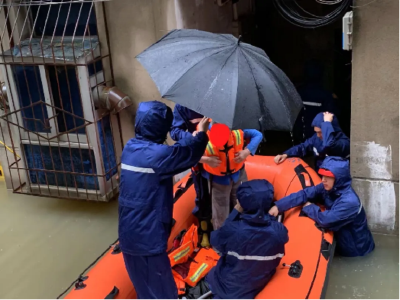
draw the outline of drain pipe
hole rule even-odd
[[[3,110],[5,115],[6,111],[7,113],[9,108],[8,103],[8,99],[7,88],[5,84],[5,82],[0,82],[0,110]]]
[[[108,110],[113,114],[117,114],[126,108],[132,105],[133,103],[129,96],[119,90],[116,86],[110,87],[105,86],[101,85],[93,90],[93,100],[96,107]]]

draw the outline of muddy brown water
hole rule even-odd
[[[55,298],[89,265],[117,238],[117,225],[118,219],[117,202],[99,203],[36,197],[14,194],[6,190],[5,183],[0,181],[0,298]],[[399,297],[399,238],[393,236],[375,235],[376,249],[371,255],[361,258],[346,258],[334,257],[329,275],[329,282],[326,298],[375,298],[386,299]]]

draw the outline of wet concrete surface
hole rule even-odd
[[[36,197],[14,194],[7,191],[4,182],[0,182],[0,298],[55,298],[69,286],[71,282],[107,248],[117,237],[117,202],[105,203],[88,202]],[[326,298],[374,298],[383,299],[399,297],[399,237],[375,235],[376,249],[371,255],[363,258],[347,258],[335,257],[331,267]]]

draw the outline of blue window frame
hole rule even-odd
[[[106,179],[107,181],[113,176],[117,173],[117,168],[113,169],[110,173],[109,171],[117,165],[114,145],[113,141],[111,125],[110,120],[110,115],[104,116],[102,120],[98,121],[98,127],[101,150],[103,163],[106,174]]]
[[[74,133],[85,134],[85,127],[82,127],[74,131],[69,131],[71,130],[80,126],[84,125],[83,112],[79,87],[76,70],[74,66],[47,66],[51,91],[53,98],[54,104],[57,108],[62,109],[69,113],[66,113],[56,109],[55,113],[57,114],[57,122],[58,132],[61,133],[65,132]]]
[[[88,66],[88,70],[89,76],[92,76],[101,71],[103,71],[103,67],[102,60],[99,60],[94,63],[89,64]]]
[[[47,170],[66,171],[87,174],[92,174],[97,175],[96,167],[93,150],[85,149],[55,147],[51,146],[27,145],[23,145],[28,167],[30,169],[40,169]],[[68,174],[56,172],[29,171],[29,174],[32,184],[40,184],[74,188],[87,189],[99,189],[99,185],[97,176],[87,176],[75,174]],[[46,174],[47,176],[47,183],[46,180]]]
[[[43,132],[50,133],[51,129],[47,121],[48,117],[47,110],[47,106],[43,103],[31,106],[33,104],[41,101],[45,102],[42,83],[38,66],[31,66],[27,65],[23,66],[15,65],[11,65],[13,76],[17,90],[19,102],[23,119],[23,124],[24,128],[35,132]]]

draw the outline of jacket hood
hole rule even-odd
[[[328,170],[334,174],[335,178],[335,182],[332,191],[336,191],[341,190],[348,188],[351,184],[352,181],[350,173],[349,162],[345,160],[340,157],[332,156],[328,156],[323,162],[320,168]]]
[[[273,201],[274,189],[271,183],[265,180],[252,180],[243,183],[239,187],[237,191],[237,198],[240,204],[243,209],[242,219],[246,220],[253,223],[269,223],[270,218],[268,212],[271,206]]]
[[[321,128],[324,121],[324,117],[322,111],[320,114],[319,112],[313,120],[311,125],[312,127],[316,127]],[[333,116],[332,127],[334,128],[335,132],[342,132],[342,131],[339,124],[337,117],[335,115]]]
[[[162,144],[166,140],[167,136],[172,124],[173,118],[173,114],[171,108],[159,101],[150,101],[146,102],[141,102],[139,105],[136,116],[135,125],[135,138],[141,140],[146,140]]]

